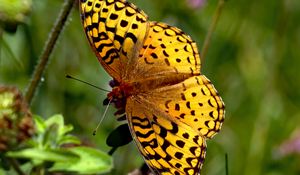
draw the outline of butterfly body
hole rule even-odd
[[[196,43],[187,35],[179,29],[164,23],[148,21],[147,15],[132,4],[124,0],[80,0],[80,6],[83,25],[89,42],[102,66],[114,78],[110,83],[112,90],[108,95],[108,100],[112,102],[118,110],[115,114],[121,114],[125,112],[131,134],[146,163],[155,174],[170,175],[194,175],[199,174],[205,157],[206,149],[206,140],[211,138],[219,131],[224,120],[225,113],[223,101],[212,84],[200,71],[201,62]]]
[[[115,101],[118,101],[120,99],[125,99],[130,96],[133,95],[134,95],[133,86],[131,84],[124,82],[120,83],[117,84],[119,84],[118,86],[114,86],[111,92],[107,95],[109,100],[111,100],[115,99]]]

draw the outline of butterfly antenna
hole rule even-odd
[[[106,92],[110,92],[110,91],[96,86],[92,84],[87,82],[74,77],[69,75],[66,75],[66,79],[67,78],[71,79],[76,80],[83,83],[91,86],[98,89]]]
[[[108,105],[107,105],[103,114],[100,120],[101,121],[99,121],[97,126],[93,132],[94,137],[95,136],[100,125],[105,117],[109,107],[112,100],[112,98],[108,103]]]

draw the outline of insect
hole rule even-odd
[[[155,174],[192,175],[199,174],[205,157],[206,149],[206,139],[210,139],[220,130],[225,114],[223,101],[212,84],[200,71],[201,66],[199,53],[195,42],[181,30],[177,28],[164,23],[149,21],[147,15],[133,4],[123,0],[80,0],[80,7],[83,26],[89,42],[102,66],[114,80],[110,83],[113,90],[107,94],[108,98],[116,107],[118,114],[125,113],[131,134],[146,163]]]

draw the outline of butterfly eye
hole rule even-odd
[[[115,80],[110,80],[109,82],[109,86],[113,88],[114,87],[119,86],[119,83]]]

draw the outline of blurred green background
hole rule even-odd
[[[300,0],[263,0],[259,1],[237,0],[228,0],[226,3],[212,38],[211,44],[202,67],[202,72],[212,81],[222,97],[226,105],[226,118],[221,131],[214,139],[208,141],[208,149],[205,163],[201,174],[214,175],[225,174],[225,154],[228,153],[229,175],[260,175],[300,174],[300,75]],[[102,103],[107,94],[78,82],[66,79],[64,75],[69,74],[103,88],[109,89],[108,83],[110,79],[98,62],[88,43],[81,25],[77,3],[73,10],[55,48],[45,75],[33,102],[32,113],[44,116],[50,116],[56,113],[63,113],[66,123],[75,125],[75,134],[81,137],[85,143],[106,151],[111,150],[105,143],[106,138],[111,131],[120,124],[112,114],[116,110],[111,107],[96,136],[92,136],[92,132],[100,119],[104,110]],[[1,36],[0,55],[0,84],[17,86],[24,92],[52,26],[59,13],[63,0],[32,0],[32,4],[27,8],[31,13],[21,19],[22,23],[17,27],[16,31],[0,29]],[[201,49],[213,15],[217,5],[217,0],[131,0],[135,4],[146,12],[152,21],[162,21],[178,27],[187,33],[197,42],[199,50]],[[115,168],[111,174],[126,174],[139,167],[143,161],[134,144],[132,143],[117,150],[114,155]],[[4,0],[0,0],[0,9],[4,7]],[[5,17],[0,13],[1,21]]]

